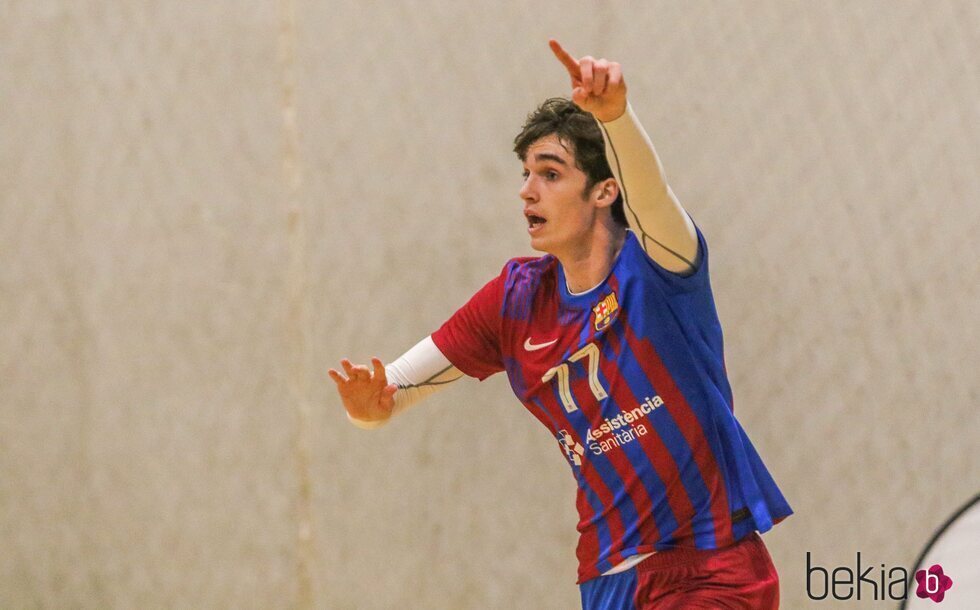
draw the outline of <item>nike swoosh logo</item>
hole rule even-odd
[[[527,351],[535,351],[549,346],[557,342],[557,339],[544,343],[536,344],[532,344],[530,338],[527,338],[524,344],[524,349]]]

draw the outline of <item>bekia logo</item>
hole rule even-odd
[[[808,597],[813,600],[820,601],[830,596],[837,600],[865,599],[880,600],[901,600],[907,597],[908,572],[903,567],[893,567],[886,572],[886,564],[880,564],[880,569],[873,575],[876,566],[870,565],[862,571],[862,559],[860,551],[856,553],[856,565],[853,571],[850,566],[840,566],[829,570],[812,562],[809,550],[806,555],[807,578],[806,587]]]
[[[916,595],[920,598],[928,598],[937,603],[943,601],[946,591],[952,587],[953,582],[951,578],[944,574],[942,566],[936,563],[927,570],[923,569],[916,572],[915,577],[918,584],[916,591]]]
[[[898,566],[887,568],[885,564],[871,565],[862,562],[861,552],[857,552],[855,566],[839,566],[829,569],[813,562],[809,550],[806,554],[807,579],[806,584],[807,596],[812,600],[821,601],[831,597],[836,600],[846,601],[853,600],[899,601],[907,598],[908,594],[909,575],[905,568]],[[937,603],[943,601],[946,591],[952,587],[952,579],[944,574],[942,566],[935,564],[927,570],[920,570],[914,575],[918,584],[916,595],[920,598],[928,598]]]

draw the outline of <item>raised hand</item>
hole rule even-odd
[[[617,119],[625,112],[627,87],[624,81],[620,64],[603,59],[596,59],[588,55],[576,60],[555,39],[549,39],[549,46],[559,61],[563,64],[571,78],[572,90],[572,101],[583,110],[587,111],[600,121],[607,122]]]
[[[391,415],[394,404],[394,395],[398,389],[397,385],[388,383],[382,362],[377,358],[372,358],[373,371],[362,365],[353,365],[347,358],[341,361],[346,377],[336,370],[331,368],[328,373],[335,383],[345,408],[352,418],[363,421],[379,421],[388,419]]]

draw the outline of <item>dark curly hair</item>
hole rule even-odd
[[[523,162],[526,158],[527,152],[531,145],[542,138],[555,134],[560,143],[570,148],[577,167],[585,173],[587,178],[585,194],[600,181],[614,177],[605,155],[605,146],[601,131],[593,115],[580,109],[571,101],[565,98],[549,98],[528,115],[521,131],[514,139],[514,151]],[[628,226],[621,192],[610,208],[614,220],[624,227]]]

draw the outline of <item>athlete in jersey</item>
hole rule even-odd
[[[609,276],[595,288],[576,295],[567,290],[560,262],[552,256],[513,260],[431,337],[437,348],[463,373],[480,379],[505,370],[514,392],[528,410],[551,431],[569,461],[578,484],[580,582],[598,576],[632,556],[675,547],[712,549],[726,546],[754,531],[765,531],[791,511],[732,413],[732,395],[724,370],[721,333],[708,280],[708,250],[699,231],[701,258],[693,273],[683,278],[662,269],[645,254],[635,234],[630,232]]]
[[[540,258],[514,258],[439,329],[386,368],[375,358],[373,371],[342,361],[348,377],[331,370],[353,422],[371,428],[463,374],[481,379],[505,371],[517,398],[554,436],[577,482],[579,580],[584,608],[671,607],[711,606],[731,597],[750,607],[775,607],[779,600],[775,574],[759,536],[792,512],[733,413],[733,400],[725,369],[721,331],[710,286],[708,244],[667,186],[654,149],[626,100],[619,65],[589,58],[575,60],[553,41],[552,48],[572,76],[574,103],[596,116],[611,178],[584,177],[578,166],[589,153],[583,143],[570,147],[548,122],[568,120],[569,103],[545,103],[525,126],[517,148],[526,168],[522,194],[533,247],[548,253]],[[612,212],[618,202],[631,214],[631,231]],[[587,187],[579,202],[570,194],[576,178]],[[739,574],[735,582],[725,583],[723,574]],[[725,570],[688,569],[702,564]]]

